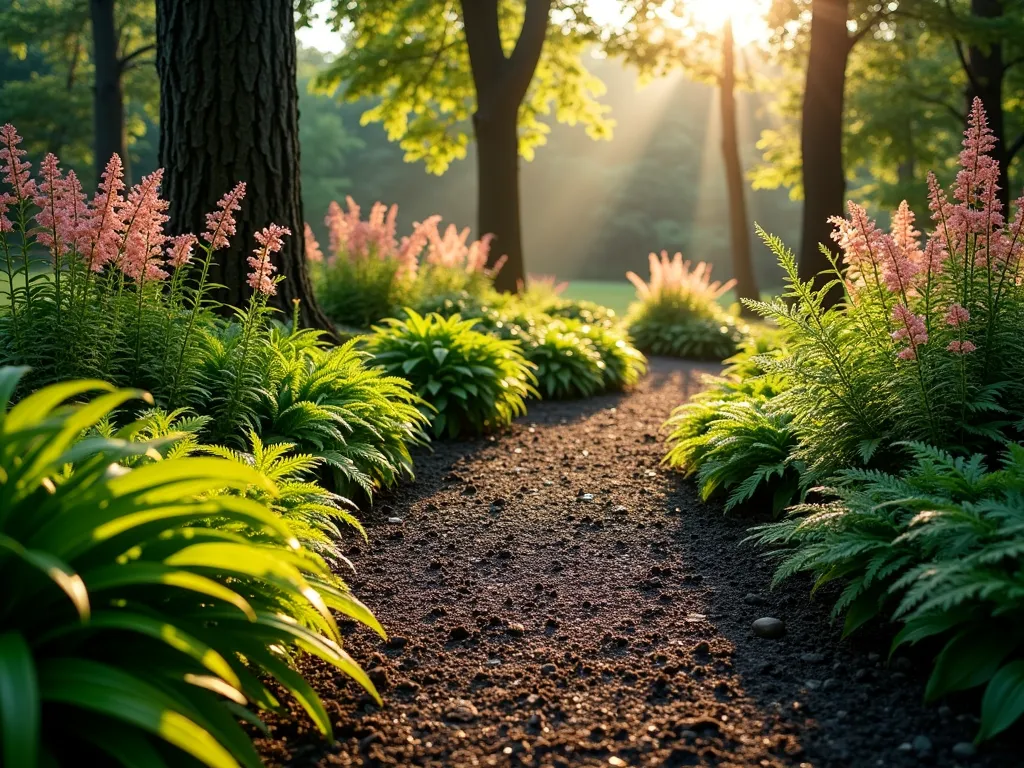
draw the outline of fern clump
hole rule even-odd
[[[330,318],[340,325],[355,328],[364,329],[386,317],[394,316],[401,307],[417,302],[417,287],[415,281],[403,275],[401,263],[393,259],[368,258],[356,260],[337,258],[328,261],[314,268],[314,288],[321,306]]]
[[[710,280],[711,268],[702,262],[691,269],[690,262],[684,262],[679,252],[670,260],[666,251],[660,257],[650,254],[650,280],[646,282],[630,271],[627,276],[637,288],[638,299],[631,307],[625,321],[637,347],[646,353],[702,360],[722,360],[735,352],[743,334],[734,316],[728,313],[718,302],[722,295],[732,288],[734,280],[724,284]]]
[[[546,399],[559,399],[589,397],[604,391],[606,365],[594,342],[583,333],[579,324],[572,321],[554,320],[530,333],[526,341],[525,352],[527,359],[536,366],[539,393]]]
[[[988,471],[983,455],[959,456],[916,442],[904,446],[913,459],[909,469],[897,474],[861,469],[843,470],[831,486],[819,490],[834,500],[795,507],[786,520],[755,528],[754,540],[773,551],[780,560],[776,581],[804,571],[814,577],[816,586],[841,578],[846,585],[833,611],[844,616],[847,635],[878,615],[903,624],[892,649],[929,639],[943,643],[925,693],[929,701],[958,690],[985,685],[979,739],[988,738],[1013,724],[1024,712],[1024,635],[1020,630],[1024,623],[1024,445],[1010,445],[998,471]]]
[[[526,413],[526,398],[536,394],[533,367],[524,357],[517,342],[497,338],[474,330],[475,320],[462,320],[457,314],[448,319],[438,315],[421,316],[413,310],[406,309],[407,320],[390,319],[364,339],[365,346],[375,362],[383,366],[390,375],[406,379],[423,399],[420,403],[421,411],[431,420],[433,435],[455,437],[486,432],[507,426],[516,417]]]

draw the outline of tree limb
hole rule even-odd
[[[143,46],[120,58],[118,62],[121,70],[124,71],[130,68],[131,63],[140,56],[156,50],[156,44],[152,43]]]
[[[503,52],[500,36],[498,12],[498,0],[460,0],[462,15],[474,84],[477,94],[478,110],[490,99],[490,95],[500,80],[507,61]]]
[[[1020,134],[1011,144],[1008,145],[1006,152],[1006,162],[1009,163],[1020,151],[1024,146],[1024,134]]]
[[[547,34],[552,0],[527,0],[525,17],[521,32],[509,61],[511,65],[508,84],[517,106],[521,102],[534,75]]]

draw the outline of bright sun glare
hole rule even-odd
[[[689,7],[698,24],[713,30],[721,29],[731,17],[737,44],[744,45],[765,39],[768,32],[765,20],[767,6],[765,0],[686,0],[684,4]]]

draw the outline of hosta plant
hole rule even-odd
[[[578,324],[569,321],[554,320],[530,333],[525,342],[525,353],[528,360],[536,366],[539,393],[546,399],[561,399],[593,396],[605,389],[605,371],[606,365],[593,341],[580,331]]]
[[[637,289],[637,300],[630,308],[625,321],[637,347],[646,353],[704,360],[721,360],[733,354],[743,335],[734,316],[725,311],[719,302],[720,298],[734,286],[734,280],[723,283],[711,280],[711,267],[702,261],[693,267],[678,252],[671,260],[664,250],[660,256],[649,254],[650,278],[647,282],[631,271],[626,274]]]
[[[634,386],[647,371],[647,360],[633,345],[627,333],[623,329],[609,325],[585,323],[578,321],[568,321],[579,336],[590,341],[604,364],[603,373],[604,389],[621,390]]]
[[[391,375],[403,377],[411,382],[414,390],[424,399],[420,409],[431,419],[433,435],[454,437],[499,429],[526,412],[526,398],[536,395],[533,367],[522,355],[518,342],[505,340],[474,330],[475,320],[463,320],[458,315],[448,318],[437,315],[421,316],[413,310],[406,309],[407,320],[390,319],[365,338],[366,349]]]
[[[72,381],[47,387],[10,406],[22,369],[0,368],[0,566],[6,587],[0,595],[0,758],[9,766],[76,764],[258,766],[262,763],[239,721],[258,724],[257,710],[284,710],[281,694],[296,699],[324,735],[331,735],[330,717],[311,686],[294,667],[298,653],[308,653],[346,673],[376,696],[369,679],[343,649],[333,610],[382,631],[373,616],[332,577],[321,559],[299,547],[287,523],[262,501],[239,494],[257,486],[270,499],[276,494],[274,483],[251,466],[212,457],[163,458],[153,443],[131,441],[141,427],[131,423],[112,437],[81,436],[139,393],[96,381]],[[144,457],[129,468],[121,460]]]
[[[815,578],[816,587],[837,580],[845,585],[834,612],[844,616],[847,634],[877,615],[894,620],[903,627],[893,642],[893,651],[907,644],[927,643],[939,650],[925,695],[931,701],[953,692],[984,686],[979,741],[1000,733],[1024,715],[1024,489],[1024,445],[1010,445],[998,471],[988,471],[983,456],[958,457],[922,443],[905,446],[913,460],[899,475],[860,469],[844,470],[824,493],[834,498],[826,503],[795,507],[787,520],[755,529],[754,540],[774,550],[781,560],[776,580],[805,571]]]

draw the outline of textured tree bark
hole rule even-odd
[[[525,283],[525,269],[521,233],[518,156],[518,112],[536,68],[547,31],[552,0],[527,0],[523,26],[512,54],[507,57],[503,51],[498,24],[498,0],[460,0],[477,100],[477,107],[473,120],[478,153],[478,227],[480,236],[487,233],[494,235],[489,261],[492,266],[503,254],[508,260],[494,282],[499,291],[514,292],[520,282]]]
[[[987,114],[989,125],[997,140],[993,154],[1000,164],[999,197],[1006,211],[1010,199],[1009,172],[1010,157],[1005,127],[1003,100],[1003,84],[1006,71],[1003,59],[1003,45],[998,39],[984,46],[976,44],[969,46],[967,56],[968,85],[966,94],[968,115],[975,97],[980,98]],[[974,17],[991,20],[1003,16],[1003,0],[971,0],[971,13]]]
[[[300,189],[295,36],[292,3],[288,0],[157,0],[157,65],[161,90],[160,160],[165,169],[164,189],[170,201],[171,231],[201,233],[205,227],[205,213],[215,210],[217,200],[240,180],[246,182],[247,192],[230,249],[217,251],[217,264],[210,278],[223,286],[216,299],[240,307],[248,298],[246,255],[255,247],[253,233],[272,222],[288,227],[292,233],[275,261],[285,280],[279,284],[275,305],[290,314],[293,300],[300,301],[300,320],[305,326],[334,331],[315,299],[304,256],[302,207]]]
[[[735,93],[735,52],[732,19],[728,19],[725,25],[723,37],[723,67],[720,82],[720,102],[723,131],[722,148],[725,166],[729,205],[730,233],[733,268],[737,294],[741,298],[756,300],[760,297],[752,261],[750,241],[748,230],[749,223],[745,197],[745,186],[739,149]],[[745,316],[755,316],[755,312],[743,306],[742,311]]]
[[[801,140],[804,205],[801,243],[798,266],[801,279],[810,280],[829,267],[828,261],[819,249],[819,244],[829,245],[831,229],[827,218],[844,213],[845,176],[842,152],[844,96],[846,69],[852,42],[847,30],[848,0],[812,0],[811,38],[802,115]],[[838,290],[830,295],[831,303],[838,299]]]
[[[119,45],[115,19],[115,0],[89,0],[92,31],[95,77],[93,103],[95,160],[97,180],[113,154],[118,154],[124,163],[126,179],[130,179],[129,160],[126,149],[125,118]]]

